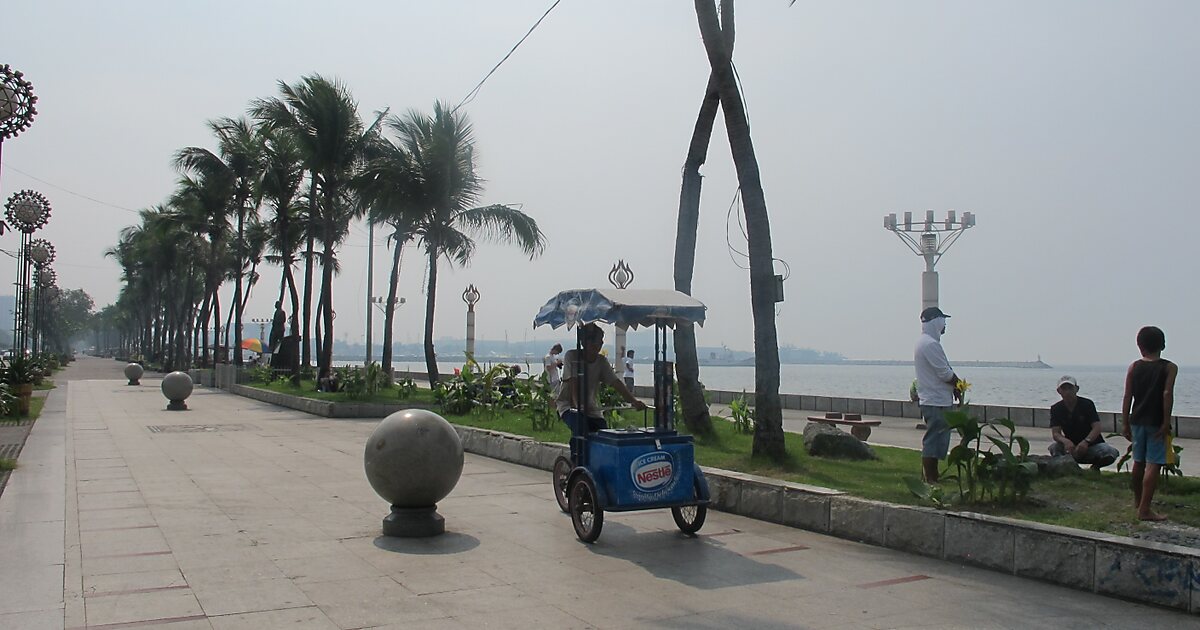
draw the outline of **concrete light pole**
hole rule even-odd
[[[634,274],[631,269],[623,260],[619,259],[618,263],[613,266],[608,275],[609,282],[617,289],[626,289],[633,282]],[[626,351],[626,338],[627,328],[622,326],[615,326],[614,341],[616,352],[612,360],[615,370],[623,373],[623,362]]]
[[[475,313],[474,306],[479,300],[481,296],[479,292],[475,286],[471,283],[463,293],[462,298],[468,308],[466,318],[466,346],[465,351],[468,356],[473,358],[475,353]]]
[[[964,231],[976,225],[976,216],[971,212],[963,212],[961,218],[957,218],[955,210],[949,210],[944,221],[934,221],[934,210],[927,210],[924,223],[913,223],[912,212],[903,212],[903,222],[898,222],[896,212],[884,216],[884,227],[895,234],[916,254],[925,260],[926,268],[922,275],[922,309],[939,306],[939,281],[935,266],[942,256]]]

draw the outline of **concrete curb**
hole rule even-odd
[[[1200,613],[1200,550],[968,512],[947,512],[930,508],[899,505],[853,497],[837,490],[787,482],[725,470],[703,467],[712,495],[711,507],[718,510],[934,558],[963,563],[1119,598]],[[569,454],[567,445],[540,442],[523,436],[455,424],[467,452],[548,471],[556,457]]]
[[[394,404],[374,403],[347,403],[316,400],[237,384],[228,384],[225,388],[234,394],[272,404],[298,410],[314,415],[331,418],[383,418],[397,411],[416,408],[431,410],[430,406],[414,402],[399,402]]]
[[[1001,572],[1144,603],[1200,613],[1200,550],[1075,529],[967,512],[951,512],[856,498],[840,491],[704,466],[713,509],[930,557],[979,566]],[[551,470],[556,457],[569,455],[568,445],[541,442],[525,436],[454,424],[466,452],[547,471]],[[384,405],[324,402],[232,384],[231,393],[327,417],[385,417]],[[350,411],[375,411],[378,415],[341,415]]]

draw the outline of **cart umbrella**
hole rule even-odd
[[[534,319],[534,327],[548,325],[556,329],[565,325],[569,329],[576,325],[599,322],[632,328],[645,327],[660,324],[673,328],[677,324],[696,323],[702,326],[705,320],[705,305],[691,296],[678,291],[669,290],[621,289],[596,288],[567,290],[559,293],[545,304]]]

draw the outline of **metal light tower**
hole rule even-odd
[[[468,308],[466,316],[466,347],[465,351],[468,356],[473,358],[475,353],[475,313],[474,306],[480,299],[480,293],[472,283],[463,291],[462,298]]]
[[[8,225],[20,231],[21,239],[17,263],[16,301],[14,310],[13,347],[18,349],[23,353],[28,348],[29,308],[29,247],[32,233],[43,226],[48,221],[51,210],[48,200],[38,192],[31,190],[22,190],[12,195],[6,203],[6,217]]]
[[[960,219],[954,210],[949,210],[944,220],[935,222],[933,210],[927,210],[924,222],[913,223],[912,212],[903,212],[903,222],[898,221],[896,212],[884,216],[884,227],[895,234],[916,254],[925,260],[926,268],[922,275],[922,309],[939,305],[939,282],[935,266],[941,257],[966,230],[975,226],[976,218],[973,212],[963,212]]]
[[[29,288],[33,291],[32,339],[31,348],[36,353],[40,351],[40,340],[43,323],[42,318],[42,304],[43,300],[42,281],[43,270],[54,261],[56,252],[53,244],[46,240],[39,238],[30,241],[27,246],[26,257],[32,264],[34,268],[33,286]]]
[[[37,112],[35,106],[37,98],[33,93],[33,85],[24,79],[22,72],[14,70],[7,64],[0,64],[0,150],[2,150],[4,140],[15,137],[30,126]]]
[[[634,276],[632,269],[620,258],[618,263],[613,266],[608,275],[609,282],[617,289],[626,289],[632,283]],[[616,352],[613,358],[614,369],[623,370],[623,360],[626,353],[626,338],[627,328],[620,326],[616,326],[614,341]]]

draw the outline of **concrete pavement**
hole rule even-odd
[[[373,493],[362,471],[362,449],[377,421],[323,419],[198,387],[186,412],[167,412],[156,379],[145,378],[141,387],[126,387],[113,360],[82,358],[67,373],[94,377],[113,372],[108,380],[73,380],[53,391],[0,502],[0,628],[234,628],[699,627],[858,628],[1163,627],[1196,622],[1178,613],[715,512],[697,539],[680,536],[666,510],[607,515],[603,536],[594,546],[577,542],[567,517],[556,510],[547,473],[470,455],[457,489],[439,505],[449,533],[433,540],[395,540],[379,536],[387,505]]]

